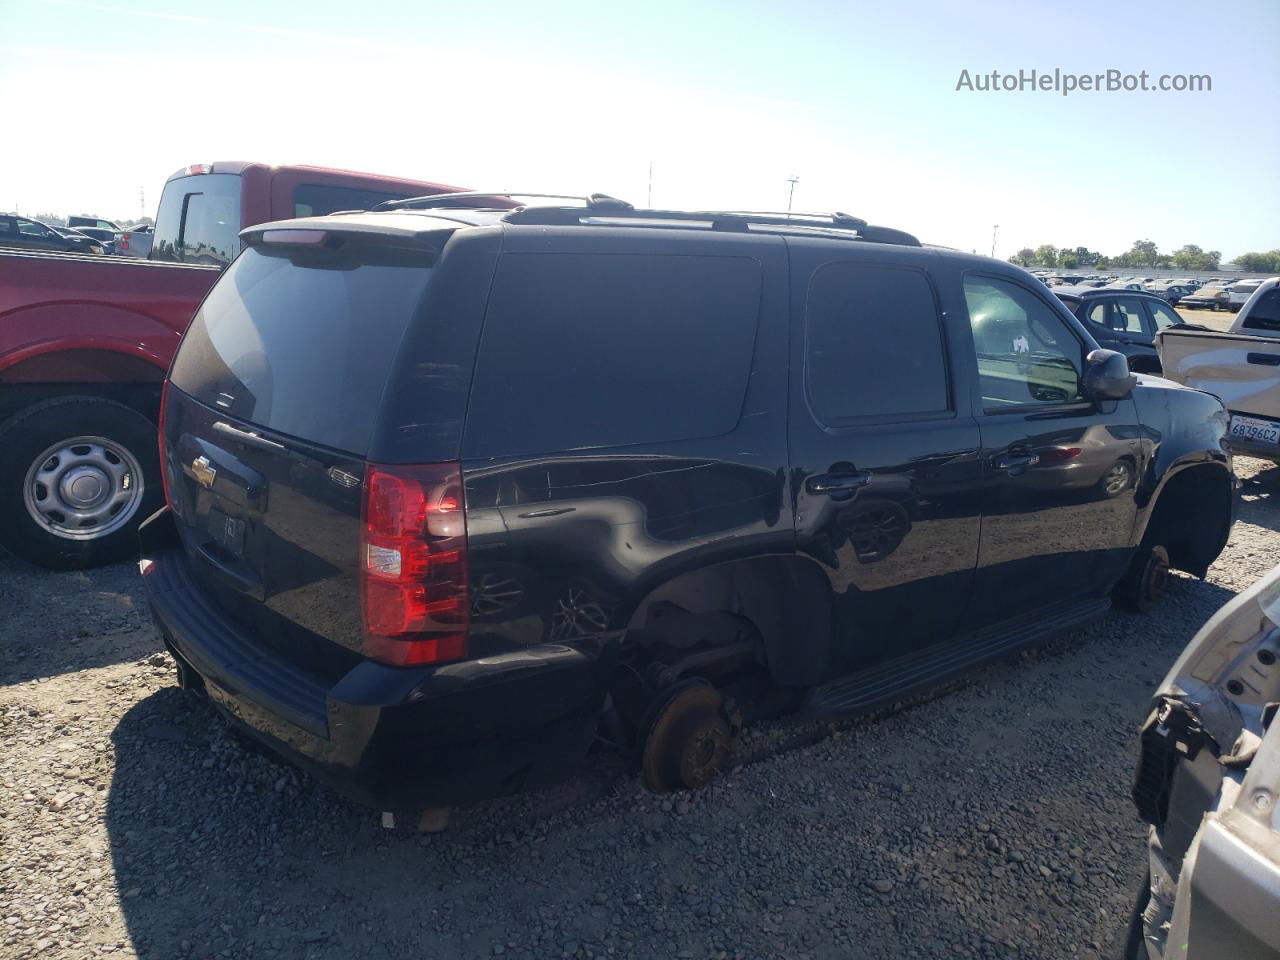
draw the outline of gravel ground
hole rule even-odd
[[[294,958],[487,957],[830,958],[1099,957],[1124,921],[1144,864],[1143,830],[1126,796],[1148,693],[1205,618],[1280,558],[1280,468],[1238,459],[1247,486],[1232,541],[1204,582],[1179,576],[1159,613],[1150,619],[1120,614],[891,713],[832,724],[790,718],[747,731],[743,752],[761,757],[699,794],[654,797],[608,755],[593,756],[583,774],[561,786],[456,812],[451,831],[430,837],[382,830],[373,813],[353,807],[280,763],[242,747],[207,707],[182,695],[143,608],[136,573],[126,565],[84,573],[50,574],[0,555],[0,819],[0,957]]]

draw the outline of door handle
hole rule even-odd
[[[999,456],[995,461],[994,466],[1000,470],[1010,470],[1023,469],[1037,465],[1040,461],[1040,456],[1023,447],[1012,447],[1005,453]]]
[[[1280,366],[1280,355],[1275,355],[1252,352],[1247,354],[1247,362],[1252,364],[1276,366]]]
[[[813,475],[806,479],[805,486],[807,491],[814,494],[823,494],[837,496],[843,494],[848,494],[868,484],[871,478],[869,473],[864,472],[854,473],[830,473]]]

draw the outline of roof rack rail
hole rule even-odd
[[[535,193],[512,191],[467,191],[461,192],[436,194],[385,201],[374,206],[371,210],[422,209],[437,207],[475,206],[472,204],[458,204],[458,200],[531,198],[542,199],[577,200],[583,204],[583,209],[633,210],[633,206],[625,201],[602,193],[595,193],[585,196],[571,194]],[[514,209],[525,209],[521,205]]]
[[[918,238],[902,230],[870,225],[861,219],[842,212],[827,214],[720,211],[685,211],[642,209],[626,205],[619,208],[535,206],[519,207],[504,215],[503,220],[510,223],[553,225],[578,225],[585,222],[619,226],[627,220],[642,221],[647,227],[664,223],[698,225],[717,231],[738,232],[752,232],[753,227],[788,228],[793,231],[819,233],[826,236],[843,235],[848,239],[911,246],[922,246]]]

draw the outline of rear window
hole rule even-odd
[[[1280,287],[1274,287],[1259,297],[1249,310],[1242,324],[1242,329],[1253,329],[1271,332],[1280,331]]]
[[[722,435],[733,430],[739,420],[749,378],[759,312],[761,277],[758,261],[743,257],[580,254],[507,254],[500,263],[484,324],[467,417],[464,452],[467,457],[511,456]]]
[[[425,252],[365,248],[357,253],[249,248],[216,283],[185,334],[170,375],[174,386],[209,406],[263,427],[359,456],[367,453],[389,370],[407,326],[421,300],[431,272]]]
[[[299,184],[294,191],[294,217],[320,216],[346,210],[367,210],[385,201],[404,198],[405,194],[349,187],[309,184]]]
[[[241,180],[238,174],[206,174],[177,178],[166,183],[158,212],[151,260],[219,265],[227,265],[239,251]]]

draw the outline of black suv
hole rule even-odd
[[[1228,540],[1234,491],[1223,407],[1214,397],[1158,380],[1142,383],[1029,274],[998,261],[922,246],[910,235],[848,217],[647,211],[596,195],[580,204],[461,210],[458,196],[389,203],[386,209],[255,226],[242,233],[247,247],[207,296],[177,352],[162,402],[161,453],[168,505],[142,527],[144,586],[185,688],[204,694],[251,734],[386,812],[445,805],[517,790],[574,766],[598,736],[634,754],[654,790],[700,785],[724,763],[743,708],[854,712],[882,704],[1106,612],[1116,588],[1141,608],[1154,602],[1169,566],[1201,576]]]
[[[1131,369],[1136,372],[1160,374],[1162,369],[1153,339],[1160,330],[1175,326],[1194,329],[1205,329],[1186,323],[1165,299],[1153,293],[1115,288],[1078,288],[1056,288],[1052,291],[1083,322],[1099,346],[1123,353],[1128,358]]]

